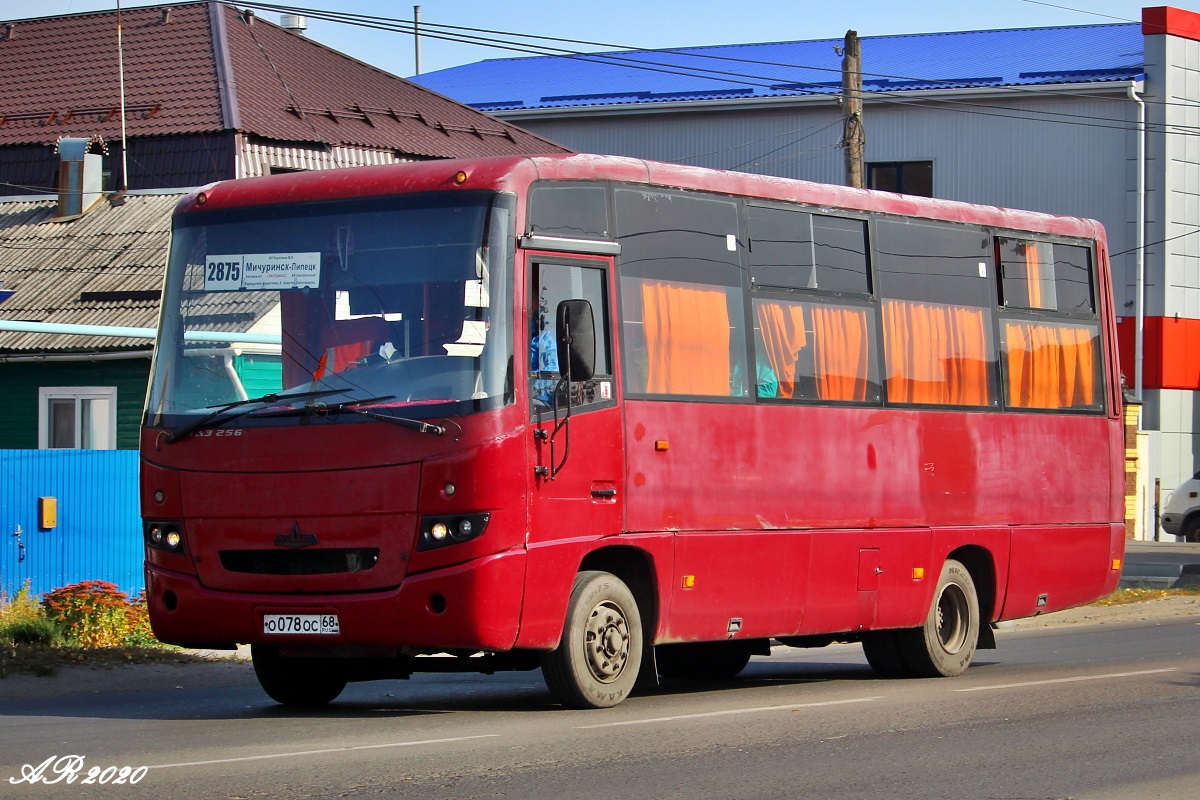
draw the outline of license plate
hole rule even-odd
[[[265,614],[263,620],[263,634],[336,635],[340,634],[340,629],[338,616],[333,614]]]

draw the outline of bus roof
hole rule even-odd
[[[405,194],[419,191],[489,189],[521,193],[534,180],[608,180],[677,189],[705,191],[857,211],[882,213],[1104,240],[1103,226],[1094,220],[863,189],[793,179],[681,165],[617,156],[586,154],[553,154],[472,159],[443,159],[402,164],[315,171],[224,181],[206,186],[185,198],[176,209],[178,213],[262,205]],[[460,183],[455,176],[466,175]]]

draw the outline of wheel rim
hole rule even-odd
[[[590,613],[585,632],[585,649],[589,670],[596,679],[603,683],[611,683],[621,675],[628,661],[630,639],[626,617],[621,608],[610,600],[596,604]]]
[[[954,654],[960,651],[966,643],[969,625],[969,606],[965,592],[955,584],[946,586],[938,600],[936,617],[937,635],[942,648],[948,653]]]

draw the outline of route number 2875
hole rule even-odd
[[[207,264],[207,269],[206,282],[211,283],[216,283],[235,282],[241,279],[241,264],[237,262],[223,262],[215,261]]]

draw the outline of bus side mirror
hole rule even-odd
[[[593,377],[595,366],[595,328],[592,308],[588,300],[576,299],[570,299],[559,302],[556,313],[556,338],[560,373],[565,377],[569,375],[571,381],[586,381]]]

